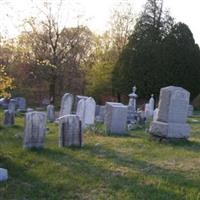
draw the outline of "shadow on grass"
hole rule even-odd
[[[184,194],[179,195],[175,192],[173,192],[174,187],[178,187],[180,189],[185,188],[189,188],[198,189],[200,183],[193,180],[189,180],[180,173],[162,168],[148,162],[128,157],[125,155],[117,152],[110,149],[103,149],[103,151],[99,148],[97,149],[92,146],[87,146],[82,150],[81,155],[84,153],[87,157],[85,158],[80,156],[73,155],[74,148],[70,150],[54,149],[56,150],[49,149],[45,149],[42,151],[34,151],[38,156],[47,157],[52,160],[59,163],[63,166],[67,166],[71,175],[74,175],[74,179],[81,176],[84,181],[78,184],[83,184],[92,183],[85,187],[83,193],[90,193],[90,190],[97,186],[97,192],[98,190],[98,186],[102,185],[106,190],[104,191],[105,195],[111,195],[113,199],[117,199],[117,193],[126,191],[129,195],[130,198],[126,199],[153,199],[151,200],[160,199],[184,199]],[[118,173],[117,169],[110,169],[94,159],[101,156],[101,159],[105,159],[105,162],[113,163],[117,165],[117,168],[124,167],[128,167],[129,169],[133,169],[139,173],[129,175],[121,173]],[[152,180],[156,181],[149,184],[147,180],[154,179]],[[163,184],[159,185],[158,182],[162,182]],[[100,193],[102,188],[99,188]],[[168,188],[165,186],[168,185]]]

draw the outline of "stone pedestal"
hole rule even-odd
[[[173,86],[168,86],[170,87],[163,88],[161,89],[160,94],[159,104],[157,116],[157,119],[151,123],[150,130],[149,130],[152,135],[155,136],[168,138],[185,139],[189,137],[190,133],[190,128],[188,124],[186,124],[190,93],[186,90],[182,88]]]
[[[64,147],[74,146],[81,147],[83,144],[82,134],[81,127],[81,122],[78,116],[76,115],[68,115],[61,117],[57,120],[59,120],[59,146]]]

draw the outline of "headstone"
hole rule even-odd
[[[27,112],[33,112],[35,110],[32,108],[27,108]]]
[[[98,116],[99,116],[100,109],[100,105],[96,105],[95,113],[95,117]]]
[[[67,116],[63,116],[58,119],[59,121],[59,146],[63,147],[67,146],[67,147],[71,146],[75,146],[80,147],[83,145],[83,141],[81,127],[81,122],[78,116],[76,115],[65,115]]]
[[[97,116],[96,117],[96,121],[99,122],[104,122],[105,110],[105,106],[99,106],[99,112]]]
[[[153,116],[153,121],[157,121],[158,115],[158,109],[157,107],[154,111]]]
[[[152,94],[150,99],[149,102],[149,113],[151,117],[153,116],[154,108],[155,100],[154,99],[154,95]]]
[[[76,94],[74,106],[74,110],[77,110],[78,102],[83,99],[85,100],[90,97],[87,96],[77,95]]]
[[[67,93],[62,97],[61,104],[60,112],[59,116],[61,117],[62,116],[71,114],[73,102],[73,95],[68,93]]]
[[[16,97],[15,99],[17,103],[18,111],[21,112],[25,111],[26,109],[26,99],[22,97]]]
[[[25,125],[24,138],[23,147],[26,148],[42,148],[44,144],[44,141],[46,129],[45,127],[46,123],[46,114],[43,112],[39,112],[36,111],[32,112],[26,113],[25,120]]]
[[[3,109],[8,109],[9,101],[9,99],[3,98],[1,98],[0,101],[0,107],[1,105]]]
[[[104,123],[106,127],[106,132],[112,134],[122,134],[126,133],[126,129],[127,115],[128,110],[127,106],[123,105],[122,103],[106,102],[105,111],[105,116]]]
[[[127,118],[127,122],[130,123],[136,120],[137,113],[134,106],[128,106]]]
[[[15,113],[11,111],[7,110],[5,110],[4,113],[4,120],[3,124],[6,126],[11,126],[15,124]]]
[[[47,106],[47,120],[50,122],[54,122],[55,120],[55,113],[54,106],[50,104],[50,105]]]
[[[93,125],[95,121],[95,112],[96,104],[95,100],[91,97],[90,97],[86,99],[85,102],[85,113],[84,120],[84,124],[87,126]]]
[[[187,123],[186,125],[187,116],[189,101],[190,93],[186,90],[180,87],[171,86],[163,88],[162,88],[160,92],[160,96],[158,110],[157,120],[152,122],[149,131],[153,136],[163,137],[166,138],[185,139],[189,137],[190,131],[190,127]]]
[[[148,120],[150,116],[150,108],[149,103],[146,103],[145,106],[145,115]]]
[[[44,98],[42,101],[42,105],[47,106],[49,103],[50,105],[50,100],[48,98]]]
[[[0,182],[5,181],[8,179],[8,173],[7,169],[1,168],[0,169]]]
[[[86,100],[82,99],[78,102],[76,113],[76,114],[79,118],[82,123],[82,127],[84,128],[84,124],[85,114],[85,101]]]
[[[8,108],[8,110],[11,112],[15,113],[16,105],[17,101],[16,103],[16,100],[12,99],[9,101]]]
[[[188,105],[188,117],[192,117],[193,115],[193,108],[194,110],[193,105]]]

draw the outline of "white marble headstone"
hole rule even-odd
[[[73,102],[73,95],[69,93],[67,93],[63,95],[61,102],[60,114],[59,115],[60,117],[66,115],[71,114]]]
[[[84,124],[89,125],[93,125],[95,121],[95,114],[96,104],[95,100],[91,97],[90,97],[86,99],[85,102],[85,111]]]

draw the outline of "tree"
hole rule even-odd
[[[97,36],[94,40],[93,51],[90,57],[90,66],[86,76],[87,84],[87,93],[96,97],[100,102],[101,96],[109,96],[109,97],[113,95],[112,82],[112,75],[113,67],[116,63],[118,59],[120,54],[127,43],[130,35],[132,33],[135,21],[135,18],[133,10],[133,6],[129,3],[125,2],[119,4],[114,8],[110,17],[109,29],[105,33],[100,36]]]
[[[56,91],[60,92],[67,89],[69,92],[73,92],[73,86],[77,84],[78,85],[77,77],[81,77],[81,65],[87,55],[90,48],[90,38],[92,34],[90,30],[86,27],[82,26],[71,28],[64,28],[60,29],[54,17],[50,13],[46,20],[37,22],[37,20],[32,18],[25,22],[29,25],[29,31],[24,32],[25,43],[29,46],[28,51],[29,49],[30,61],[34,65],[33,71],[36,76],[41,78],[47,81],[49,85],[49,97],[55,99],[57,95]],[[64,88],[64,85],[69,86]],[[72,82],[76,80],[76,83]],[[79,82],[81,81],[79,78]]]
[[[191,97],[192,99],[198,95],[200,91],[199,92],[200,78],[200,53],[199,46],[195,42],[192,32],[186,24],[179,22],[174,25],[171,31],[168,36],[164,39],[163,44],[163,67],[167,69],[165,75],[166,84],[171,85],[175,85],[183,87],[191,92]]]
[[[7,75],[7,74],[5,70],[5,65],[4,67],[1,63],[0,66],[0,97],[3,97],[8,98],[12,95],[10,93],[11,89],[15,88],[14,87],[13,83],[13,79]]]
[[[139,95],[144,97],[148,97],[150,93],[158,94],[161,86],[162,86],[162,76],[159,75],[163,71],[162,64],[162,42],[165,37],[170,31],[173,24],[173,20],[167,11],[163,11],[163,0],[148,0],[145,5],[144,10],[141,14],[136,23],[135,28],[132,34],[129,38],[129,42],[123,50],[120,56],[118,61],[115,66],[113,72],[113,86],[117,95],[122,94],[127,95],[130,91],[134,83],[139,87],[138,91]]]

